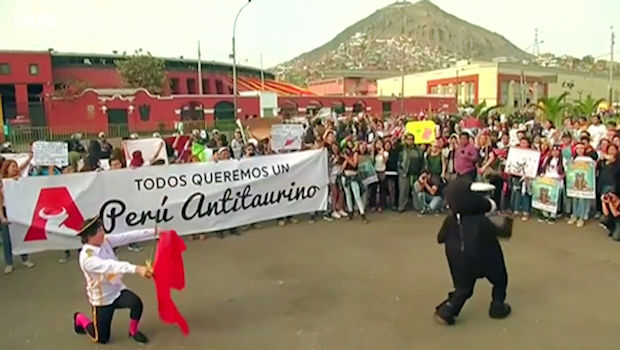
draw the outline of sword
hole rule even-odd
[[[145,264],[146,265],[148,270],[153,274],[153,265],[154,261],[155,247],[157,244],[156,242],[151,248],[150,258],[146,259]],[[155,231],[156,238],[158,238],[157,229],[158,229],[157,224],[156,224],[154,228],[154,233]]]

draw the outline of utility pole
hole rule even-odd
[[[401,73],[401,91],[400,110],[401,116],[404,115],[404,110],[405,88],[405,69],[406,53],[406,49],[407,48],[403,47],[402,52]],[[403,25],[401,29],[403,38],[405,37],[405,24],[403,20]]]
[[[540,43],[539,41],[538,30],[539,29],[535,28],[535,38],[533,46],[533,55],[537,57],[538,56],[540,55],[540,49],[539,45]]]
[[[234,109],[233,113],[234,119],[237,119],[238,104],[237,93],[237,76],[236,53],[236,28],[238,19],[243,9],[251,3],[251,0],[247,0],[249,1],[243,5],[239,10],[235,18],[233,27],[232,44],[232,53],[231,57],[233,61],[233,101]]]
[[[201,54],[200,41],[198,41],[198,79],[199,95],[203,95],[203,83],[201,65]]]
[[[455,97],[457,105],[458,107],[459,105],[459,88],[460,84],[459,79],[459,70],[457,67],[456,74],[456,80],[455,93]]]
[[[261,91],[264,91],[265,89],[265,81],[263,65],[263,55],[261,51],[260,56],[261,80]]]
[[[522,108],[525,106],[526,98],[525,99],[526,93],[525,95],[525,90],[527,87],[524,71],[522,70],[521,69],[520,76],[520,100],[519,107]]]
[[[401,71],[401,93],[400,108],[400,112],[401,116],[404,115],[404,103],[405,83],[405,76],[404,59],[403,61]]]
[[[613,107],[613,81],[614,59],[614,55],[615,35],[613,29],[614,29],[612,25],[610,28],[611,32],[611,53],[610,57],[609,74],[609,100],[610,108]]]

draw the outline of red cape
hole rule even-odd
[[[184,241],[179,237],[175,231],[167,231],[161,232],[157,248],[153,268],[158,304],[159,315],[162,322],[172,324],[177,324],[186,337],[189,333],[188,323],[180,313],[171,297],[171,289],[183,290],[185,286],[184,268],[182,254],[186,249]]]

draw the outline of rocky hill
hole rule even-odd
[[[412,72],[446,67],[460,59],[480,59],[487,60],[502,56],[528,59],[532,57],[518,48],[502,36],[448,14],[427,0],[421,0],[415,3],[400,1],[379,10],[346,29],[329,42],[324,45],[277,66],[272,69],[280,79],[303,85],[309,80],[321,78],[326,71],[342,69],[404,70]]]

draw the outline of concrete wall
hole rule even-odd
[[[50,96],[54,89],[52,78],[52,69],[50,56],[48,52],[30,52],[6,51],[0,53],[0,64],[8,64],[10,68],[9,74],[0,74],[0,84],[14,85],[15,93],[16,114],[29,117],[28,85],[35,84],[42,84],[43,96]],[[34,75],[30,74],[30,65],[35,63],[38,67],[38,74]]]
[[[308,89],[313,92],[317,94],[326,96],[331,95],[343,95],[345,90],[344,89],[343,78],[335,78],[333,79],[329,79],[317,81],[313,81],[308,83]]]
[[[488,106],[493,106],[498,103],[497,98],[498,74],[498,70],[496,65],[491,67],[486,67],[482,68],[477,72],[479,77],[478,96],[478,103],[484,102],[485,100]]]
[[[455,95],[454,85],[470,82],[476,82],[476,102],[486,101],[488,105],[492,106],[500,103],[502,83],[508,83],[508,97],[506,101],[507,106],[513,104],[520,99],[520,80],[523,73],[527,84],[524,89],[527,98],[531,103],[544,96],[557,96],[566,91],[571,92],[567,100],[576,100],[587,95],[591,95],[595,98],[608,98],[608,76],[575,72],[558,69],[530,66],[512,63],[479,62],[471,64],[426,72],[405,75],[405,96],[411,96],[431,93],[431,88],[438,85],[450,87],[444,95]],[[396,76],[389,78],[377,80],[378,94],[385,96],[401,96],[401,76]],[[614,79],[614,101],[620,101],[620,79]],[[459,102],[463,103],[464,91],[461,85],[459,92]],[[568,89],[567,84],[573,84],[572,88]]]
[[[497,82],[497,64],[493,63],[481,63],[462,66],[458,66],[444,69],[405,75],[405,96],[425,95],[429,93],[429,81],[431,86],[438,84],[451,84],[456,85],[458,80],[459,85],[468,82],[476,82],[474,76],[478,76],[478,82],[475,87],[479,100],[486,99],[488,104],[492,102],[497,98],[495,93]],[[401,92],[401,76],[397,76],[389,78],[377,80],[377,89],[379,95],[388,96],[400,96]],[[464,91],[462,86],[459,96],[464,96]],[[453,93],[451,95],[457,95]]]
[[[590,75],[574,74],[558,74],[558,84],[550,84],[549,89],[550,96],[556,96],[561,94],[567,89],[562,87],[562,83],[565,82],[568,84],[574,84],[573,88],[569,90],[571,95],[567,96],[569,100],[579,100],[580,96],[584,97],[590,94],[593,98],[597,99],[601,98],[608,99],[608,78],[591,74]],[[614,101],[620,101],[620,79],[615,79],[613,83],[614,91]]]

